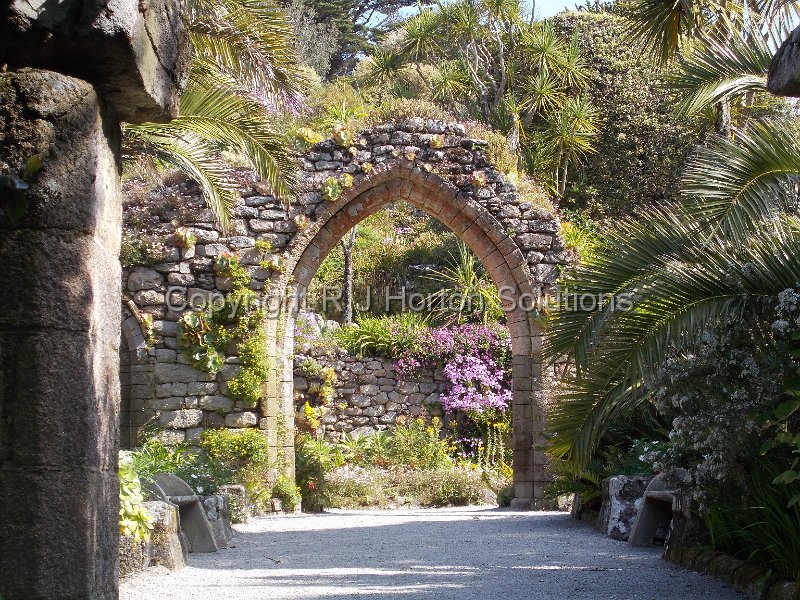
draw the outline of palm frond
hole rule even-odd
[[[688,114],[698,113],[721,101],[750,92],[758,92],[766,90],[766,76],[773,54],[773,50],[760,34],[751,35],[737,34],[726,39],[714,35],[699,43],[685,60],[681,60],[679,68],[668,78],[671,86],[688,95],[680,107],[681,111]]]
[[[277,105],[292,105],[298,103],[303,82],[291,41],[294,35],[289,20],[275,3],[265,0],[192,0],[187,7],[190,33],[194,54],[199,59],[206,59],[222,73]]]
[[[630,36],[632,40],[641,44],[660,61],[664,63],[668,62],[678,50],[682,39],[697,27],[698,15],[694,7],[696,3],[679,0],[627,0],[623,5],[624,9],[623,16],[631,22]]]
[[[775,218],[780,212],[792,212],[797,209],[800,180],[800,140],[794,131],[781,122],[768,121],[753,124],[745,131],[738,131],[736,140],[717,138],[699,151],[688,164],[683,180],[682,193],[690,202],[687,206],[696,219],[719,228],[724,235],[740,239],[756,225]]]
[[[165,124],[125,124],[123,156],[128,159],[136,155],[148,155],[163,163],[169,164],[183,171],[199,185],[209,206],[226,232],[230,226],[230,216],[233,205],[238,196],[237,186],[233,181],[231,169],[219,158],[218,149],[200,136],[181,128],[173,127],[171,123]]]
[[[647,398],[646,384],[656,374],[663,357],[695,339],[699,333],[721,320],[741,318],[748,310],[764,311],[778,292],[795,285],[800,275],[800,219],[786,216],[770,228],[758,228],[742,244],[716,239],[701,246],[676,244],[672,253],[663,254],[656,248],[650,254],[662,257],[651,265],[650,272],[627,286],[631,306],[625,310],[609,310],[607,306],[590,310],[560,311],[556,316],[551,337],[566,336],[560,343],[551,341],[548,349],[576,347],[586,341],[579,336],[576,340],[571,320],[581,329],[590,321],[596,325],[585,335],[591,339],[582,356],[583,367],[567,380],[565,390],[549,416],[549,426],[555,434],[554,452],[579,461],[589,460],[605,430],[619,415],[628,414]],[[616,262],[626,262],[627,256],[618,257]],[[654,225],[651,220],[639,233]],[[603,269],[595,267],[595,272],[603,276]],[[626,270],[637,271],[636,264]],[[583,293],[582,287],[573,293]]]
[[[295,179],[296,166],[288,148],[288,143],[277,131],[269,116],[256,102],[236,94],[231,94],[229,85],[219,84],[209,86],[191,85],[181,98],[181,116],[171,123],[174,128],[190,131],[204,138],[212,145],[216,142],[220,148],[236,151],[249,162],[261,179],[267,181],[276,196],[286,201],[290,198]]]

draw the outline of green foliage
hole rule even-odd
[[[595,250],[599,242],[600,237],[597,229],[590,224],[581,224],[564,221],[561,224],[560,234],[564,242],[566,248],[577,255],[580,260],[590,260],[594,255]]]
[[[268,456],[268,442],[264,433],[258,429],[248,428],[244,429],[206,429],[202,434],[200,444],[211,458],[227,464],[234,468],[241,468],[251,463],[266,463]]]
[[[220,255],[215,261],[215,271],[222,277],[230,278],[233,288],[226,296],[223,306],[212,306],[209,312],[193,311],[185,313],[178,322],[178,339],[185,356],[193,367],[208,373],[216,373],[225,365],[225,349],[229,342],[236,340],[240,364],[236,375],[227,382],[228,392],[231,398],[251,406],[256,406],[262,395],[262,387],[268,375],[269,366],[266,356],[266,338],[262,327],[263,313],[255,301],[255,293],[249,289],[252,278],[233,255]],[[258,250],[269,253],[269,246],[261,245]]]
[[[776,478],[781,468],[770,462],[764,462],[753,472],[750,486],[744,497],[730,496],[724,504],[712,509],[706,520],[715,548],[769,569],[778,577],[800,581],[800,505],[795,504],[787,508],[791,498],[800,493],[800,483],[796,482],[788,486],[772,484],[772,480]]]
[[[687,118],[676,114],[674,109],[680,99],[663,84],[667,73],[642,54],[642,45],[626,40],[627,23],[611,13],[563,13],[553,18],[554,27],[565,36],[575,35],[588,64],[588,94],[593,104],[604,117],[604,123],[592,145],[597,151],[583,157],[580,165],[571,171],[561,207],[580,209],[596,220],[613,219],[640,211],[643,207],[660,205],[676,197],[684,164],[699,136],[696,125]]]
[[[425,327],[425,318],[416,313],[407,312],[396,316],[368,317],[363,316],[357,318],[354,324],[340,328],[335,334],[337,341],[350,352],[362,356],[375,356],[398,357],[404,352],[412,348],[417,340],[420,328]]]
[[[149,160],[178,167],[197,182],[224,229],[230,225],[230,210],[237,195],[236,171],[220,156],[225,151],[245,159],[279,197],[289,198],[294,178],[294,163],[288,151],[287,141],[277,131],[271,114],[276,106],[283,108],[295,106],[304,83],[292,47],[292,29],[285,16],[274,2],[250,2],[246,0],[193,0],[184,6],[184,15],[190,34],[193,59],[187,88],[180,100],[180,116],[169,123],[127,124],[124,129],[125,154],[128,159]]]
[[[499,490],[497,494],[497,500],[498,506],[503,507],[509,507],[511,504],[511,502],[515,496],[514,488],[513,484],[504,487]]]
[[[295,448],[295,479],[301,493],[303,510],[307,512],[321,512],[329,503],[328,494],[325,479],[326,465],[330,464],[331,457],[328,446],[320,441],[307,436],[297,440]]]
[[[441,438],[441,421],[435,417],[430,424],[426,424],[422,419],[414,419],[406,424],[398,424],[393,431],[388,457],[394,464],[403,465],[413,469],[434,470],[450,463],[448,442]]]
[[[283,475],[278,477],[272,489],[272,498],[280,499],[286,512],[294,512],[299,505],[301,500],[301,491],[300,487],[296,485],[293,478]]]
[[[27,194],[29,183],[41,168],[43,164],[41,156],[37,154],[29,157],[19,174],[0,174],[0,206],[5,214],[12,220],[16,220],[23,216],[28,207]]]
[[[166,246],[160,238],[156,236],[143,233],[132,233],[126,228],[123,232],[120,254],[120,262],[125,267],[132,267],[140,265],[147,266],[164,262],[168,259],[168,252]]]
[[[459,241],[457,247],[457,255],[451,257],[449,265],[443,270],[434,272],[429,278],[436,283],[438,289],[429,299],[433,308],[433,316],[441,322],[458,324],[473,320],[487,323],[500,321],[504,314],[499,292],[478,259],[469,249],[464,242]]]
[[[238,374],[227,382],[228,395],[234,400],[243,402],[249,406],[256,406],[262,395],[262,389],[268,374],[269,364],[266,357],[266,340],[264,331],[260,328],[247,336],[245,340],[239,344],[238,350],[240,361]]]
[[[129,462],[121,461],[119,467],[120,490],[119,495],[120,503],[119,520],[120,534],[131,536],[136,540],[148,540],[153,526],[153,519],[149,512],[143,504],[144,500],[138,475],[133,464]]]
[[[153,437],[143,439],[141,446],[131,453],[131,459],[136,471],[142,479],[149,479],[153,476],[160,473],[173,473],[188,483],[197,494],[206,495],[215,493],[219,486],[228,484],[232,481],[234,474],[234,468],[210,457],[206,454],[193,451],[186,443],[166,444]]]
[[[191,365],[199,370],[209,373],[217,373],[224,365],[224,348],[230,339],[229,332],[224,326],[214,322],[212,317],[206,313],[195,311],[185,313],[178,322],[179,332],[178,339],[186,357]]]

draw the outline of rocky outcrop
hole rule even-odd
[[[602,505],[599,516],[596,522],[596,528],[613,539],[624,541],[628,539],[644,499],[644,492],[653,477],[647,476],[624,476],[620,475],[604,479],[602,483]]]
[[[166,121],[177,116],[177,101],[188,74],[189,62],[188,34],[181,16],[181,3],[174,0],[144,0],[137,2],[129,0],[64,0],[57,2],[42,0],[11,0],[0,7],[0,63],[13,68],[29,67],[42,68],[77,77],[95,85],[109,107],[119,120],[136,123],[147,121]],[[52,88],[49,94],[69,99],[57,88]]]
[[[789,35],[773,58],[769,71],[767,86],[771,93],[784,96],[800,96],[800,26]]]

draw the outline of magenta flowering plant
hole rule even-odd
[[[501,369],[506,370],[510,365],[511,353],[510,338],[507,326],[496,324],[488,325],[469,323],[464,324],[420,329],[416,342],[396,356],[396,368],[402,374],[408,374],[421,367],[432,367],[446,364],[452,359],[458,356],[477,356],[483,354],[490,356]]]
[[[448,389],[441,397],[443,408],[448,412],[461,411],[475,415],[488,411],[503,412],[508,408],[511,400],[510,381],[511,346],[508,328],[499,324],[484,324],[467,323],[456,325],[420,329],[416,341],[396,358],[395,366],[400,375],[407,375],[422,367],[444,366],[444,373],[450,384]]]
[[[460,411],[472,411],[480,413],[488,409],[501,410],[507,409],[511,400],[511,392],[508,388],[506,372],[498,366],[494,359],[485,352],[478,355],[459,355],[450,360],[444,367],[444,373],[450,383],[450,389],[440,397],[444,409],[449,412]]]

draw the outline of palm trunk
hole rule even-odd
[[[716,104],[716,116],[715,131],[719,135],[730,139],[732,132],[731,109],[729,100],[724,100]]]
[[[343,301],[343,322],[350,325],[353,321],[353,250],[355,241],[356,231],[355,227],[350,230],[348,235],[341,242],[344,258],[344,275],[342,299]]]

